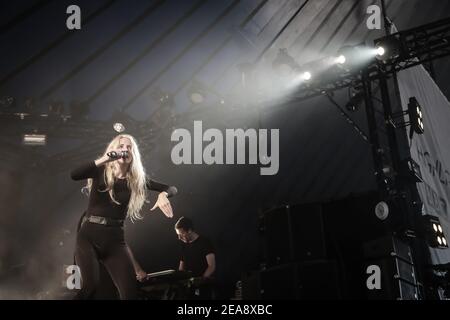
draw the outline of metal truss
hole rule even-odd
[[[353,72],[349,72],[344,70],[332,80],[328,81],[322,79],[320,82],[303,85],[287,99],[290,100],[301,101],[330,92],[353,86],[362,86],[363,79],[362,74],[364,73],[368,75],[368,79],[375,80],[408,68],[438,59],[446,56],[450,56],[450,17],[439,21],[377,39],[374,42],[375,45],[386,43],[397,45],[398,54],[382,61],[375,58],[367,65],[359,70]]]
[[[387,74],[396,72],[443,57],[450,55],[450,17],[439,21],[404,31],[402,31],[374,41],[376,45],[380,43],[386,43],[397,44],[399,53],[388,60],[384,62],[384,70]]]

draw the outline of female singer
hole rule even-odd
[[[103,263],[118,290],[120,299],[138,299],[137,280],[142,280],[146,275],[134,258],[131,251],[125,242],[123,224],[125,219],[129,218],[133,221],[142,219],[140,211],[145,202],[148,190],[160,191],[158,198],[151,210],[159,207],[168,218],[173,218],[173,212],[168,198],[178,193],[176,188],[148,179],[145,173],[136,141],[131,135],[122,134],[115,137],[109,144],[103,156],[96,160],[82,165],[71,172],[72,180],[88,179],[86,187],[89,192],[89,202],[87,211],[77,237],[75,253],[75,260],[81,271],[82,287],[75,299],[87,299],[92,298],[99,280],[99,263]]]

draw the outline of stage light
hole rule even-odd
[[[338,52],[338,58],[336,58],[340,61],[335,61],[341,64],[349,64],[347,65],[358,63],[361,57],[361,54],[357,48],[358,47],[352,46],[343,46]]]
[[[448,242],[446,239],[442,226],[438,217],[430,215],[423,215],[422,218],[424,233],[430,247],[443,249],[448,248]]]
[[[125,112],[120,110],[115,110],[111,116],[111,117],[108,122],[110,123],[114,131],[119,134],[126,132],[130,132],[136,129],[137,125],[136,121],[132,118]]]
[[[344,64],[346,61],[346,57],[344,55],[340,55],[340,56],[336,58],[336,63],[339,64]]]
[[[117,133],[121,133],[125,131],[125,127],[122,123],[118,122],[116,122],[115,124],[114,122],[113,128]]]
[[[419,164],[416,162],[410,157],[409,157],[402,160],[401,161],[399,169],[399,177],[400,177],[409,183],[413,183],[413,184],[421,182],[423,182],[423,178],[421,172]]]
[[[204,96],[201,94],[197,92],[195,92],[190,94],[190,99],[193,104],[199,104],[203,102],[204,100]]]
[[[385,62],[391,59],[396,59],[401,56],[405,56],[407,52],[403,47],[399,37],[399,35],[392,35],[385,38],[380,39],[375,41],[375,46],[378,59]]]
[[[307,81],[311,79],[312,77],[311,73],[307,71],[301,74],[303,75],[301,76],[303,80]]]
[[[193,105],[194,104],[200,104],[204,102],[206,97],[206,93],[207,91],[202,84],[195,80],[193,80],[190,86],[187,91],[189,98]]]
[[[357,98],[351,98],[346,104],[345,106],[347,110],[351,112],[355,112],[359,110],[359,102]]]
[[[384,55],[385,54],[385,50],[384,48],[380,46],[381,47],[376,48],[376,52],[377,56],[381,56],[380,57]]]
[[[351,100],[351,101],[348,102],[345,106],[348,111],[355,112],[359,109],[359,106]]]
[[[293,83],[300,83],[309,81],[316,83],[325,83],[331,81],[334,79],[338,78],[340,73],[342,73],[342,69],[335,66],[339,65],[337,60],[342,61],[343,57],[328,56],[323,58],[311,61],[303,64],[295,69],[296,76]]]
[[[18,113],[14,113],[14,115],[19,117],[21,120],[24,120],[26,116],[28,116],[31,114],[27,113],[20,112]]]
[[[46,135],[44,134],[24,134],[23,137],[23,144],[29,146],[45,146],[46,144]]]
[[[418,134],[423,134],[424,132],[424,126],[422,109],[420,105],[415,97],[411,97],[409,100],[408,106],[409,122],[410,120],[411,130],[410,135],[412,138],[412,133],[414,132]]]
[[[353,112],[358,111],[364,97],[364,93],[362,91],[358,90],[355,92],[351,93],[350,98],[346,105],[345,106],[348,111]]]
[[[375,50],[364,45],[360,44],[361,45],[349,46],[345,46],[340,49],[337,54],[337,58],[335,58],[335,64],[341,69],[343,69],[348,72],[357,71],[361,69],[364,65],[368,65],[375,55]]]
[[[290,82],[289,85],[289,87],[293,88],[303,83],[304,82],[309,82],[307,81],[311,80],[312,76],[311,72],[307,71],[302,71],[298,70],[297,69],[296,74]]]

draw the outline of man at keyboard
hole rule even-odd
[[[200,277],[204,279],[204,284],[211,284],[216,267],[215,252],[214,248],[210,240],[206,237],[195,232],[192,220],[186,217],[182,217],[175,223],[175,230],[178,236],[178,239],[182,242],[179,266],[179,271],[190,271],[194,277]],[[210,298],[211,290],[205,288],[210,286],[208,285],[195,291],[193,298],[198,298],[205,299]]]

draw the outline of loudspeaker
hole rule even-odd
[[[379,281],[380,286],[378,288],[370,287],[367,283],[367,298],[370,300],[419,300],[419,292],[415,277],[415,271],[413,266],[395,257],[389,258],[368,261],[365,267],[372,266],[377,266],[379,269],[379,274],[367,274],[368,281],[373,284],[373,281]],[[380,280],[374,280],[374,277],[380,276]]]
[[[244,273],[241,278],[242,284],[242,299],[245,300],[257,300],[261,299],[261,274],[259,270],[255,270],[253,271]]]
[[[280,265],[261,271],[260,288],[261,298],[270,300],[285,299],[314,300],[333,300],[341,298],[340,282],[338,274],[337,262],[330,260],[323,260],[321,261],[312,261],[301,263],[295,263]]]
[[[268,300],[292,299],[296,299],[298,295],[297,293],[298,285],[296,270],[296,264],[288,264],[284,265],[279,265],[262,271],[261,273],[260,286],[261,298]]]
[[[379,268],[379,275],[375,273],[366,276],[370,276],[372,281],[379,281],[380,287],[376,288],[367,286],[367,295],[370,300],[418,300],[419,296],[419,292],[417,282],[415,268],[412,259],[411,249],[407,243],[393,236],[388,236],[365,243],[363,247],[366,260],[365,268],[367,269],[370,266],[375,266]],[[379,279],[375,278],[379,276]]]
[[[342,295],[337,262],[332,260],[326,261],[312,261],[299,264],[297,269],[299,289],[298,291],[299,299],[316,300],[331,300],[340,299]]]
[[[326,259],[326,243],[324,233],[324,226],[322,208],[319,204],[303,204],[305,205],[286,206],[271,210],[264,213],[262,222],[264,254],[267,266],[272,266],[286,263],[308,261],[322,259]]]
[[[405,242],[394,236],[387,236],[363,243],[364,255],[367,259],[373,259],[389,257],[397,257],[402,260],[412,265],[413,263],[412,258],[412,254],[410,246]]]

